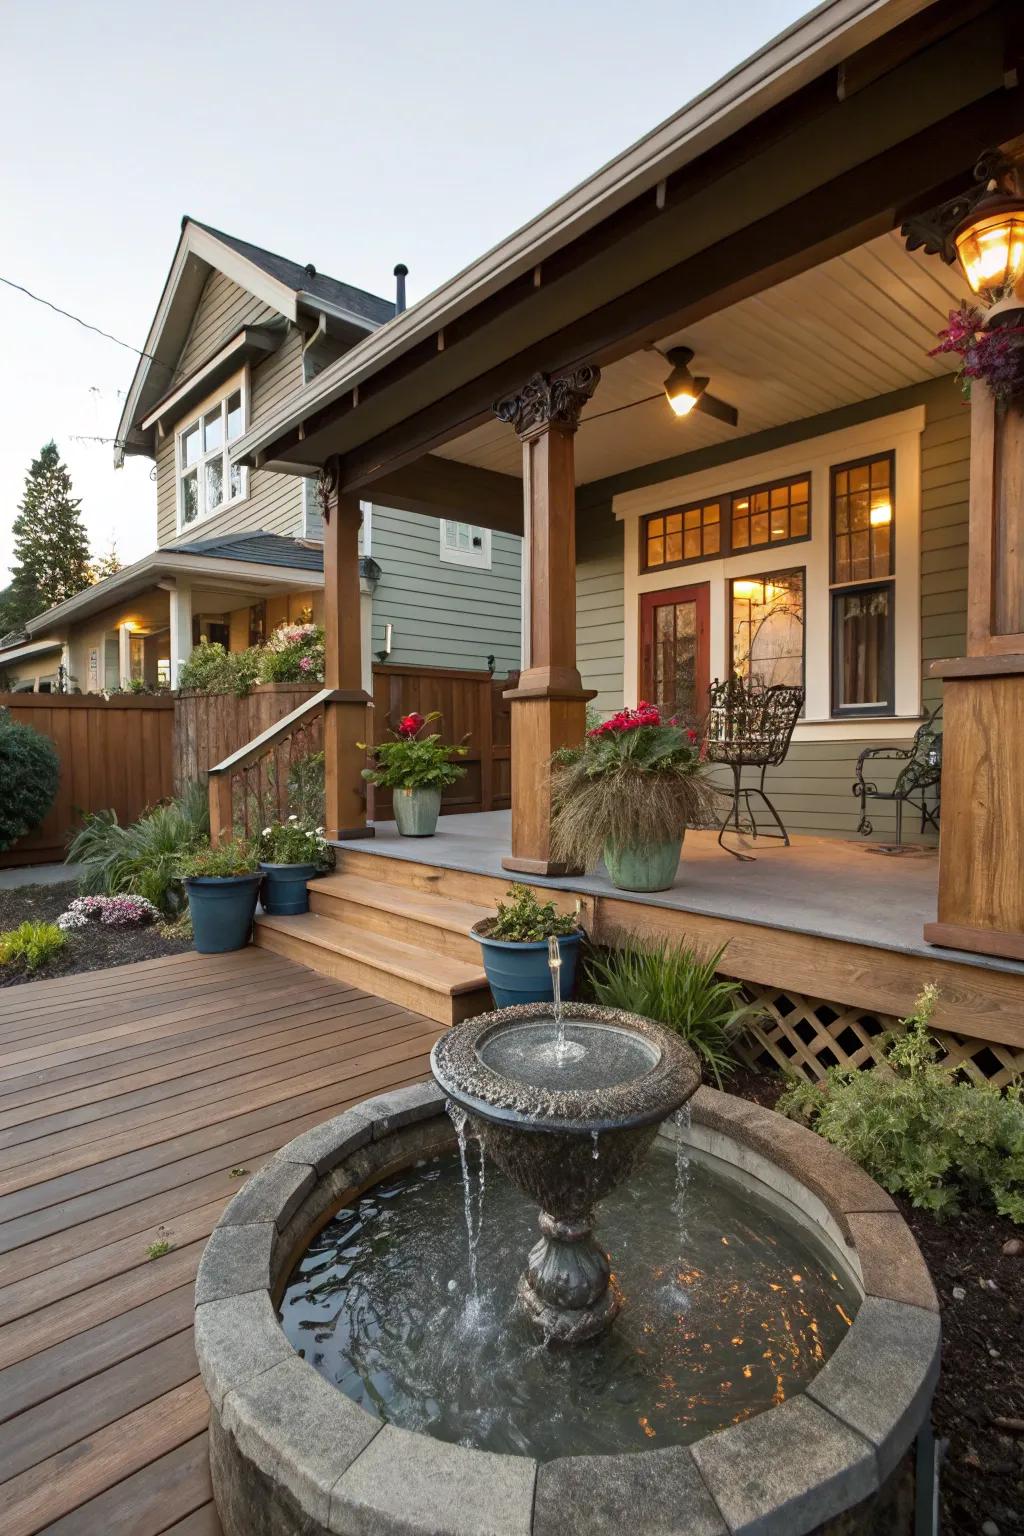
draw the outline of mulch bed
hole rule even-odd
[[[84,928],[68,930],[66,947],[46,965],[33,973],[15,972],[6,969],[0,973],[0,987],[111,967],[185,951],[192,947],[190,941],[170,937],[165,926],[160,924],[137,927],[112,927],[93,920]],[[32,885],[0,890],[0,932],[15,928],[25,921],[55,921],[79,892],[74,882],[56,885]]]
[[[943,1536],[1017,1536],[1024,1531],[1024,1253],[1004,1255],[1004,1244],[1024,1240],[1024,1229],[986,1210],[972,1210],[943,1223],[897,1197],[902,1214],[912,1230],[929,1267],[940,1302],[943,1331],[942,1368],[933,1408],[934,1433],[945,1444],[940,1479]],[[727,1082],[729,1092],[773,1109],[785,1083],[780,1075],[742,1067]]]

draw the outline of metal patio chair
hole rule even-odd
[[[766,769],[785,760],[806,693],[802,687],[782,684],[764,686],[736,676],[723,682],[714,681],[709,690],[710,704],[705,728],[706,754],[710,761],[727,765],[732,770],[733,782],[730,807],[719,830],[718,843],[739,860],[752,860],[754,856],[731,847],[723,839],[730,828],[737,835],[763,836],[791,844],[780,815],[765,790]],[[758,827],[751,797],[762,801],[778,830],[762,833]],[[743,768],[759,769],[759,781],[754,787],[742,785]],[[745,806],[745,818],[741,820],[740,800]]]
[[[896,848],[902,848],[903,808],[908,805],[919,812],[921,834],[930,826],[938,832],[941,804],[942,731],[937,728],[942,707],[940,703],[916,731],[910,747],[880,747],[864,749],[858,756],[852,793],[860,799],[861,815],[857,830],[862,836],[870,836],[874,828],[867,814],[867,799],[894,803],[896,819]],[[903,761],[905,766],[901,769],[891,789],[882,791],[874,781],[865,778],[864,764],[882,759]]]

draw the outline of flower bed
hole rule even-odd
[[[32,974],[19,968],[5,968],[0,973],[0,988],[61,976],[87,972],[187,951],[193,947],[191,937],[178,931],[168,923],[155,921],[113,924],[87,917],[83,925],[63,929],[67,943]],[[12,930],[25,921],[56,923],[79,897],[75,882],[52,885],[30,885],[0,890],[0,930]]]
[[[92,921],[98,921],[110,927],[142,926],[160,918],[159,910],[148,900],[140,896],[128,895],[107,896],[92,895],[76,897],[57,919],[57,926],[66,931],[87,926]]]

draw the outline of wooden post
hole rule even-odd
[[[567,375],[552,378],[536,374],[518,394],[496,404],[495,413],[514,428],[523,444],[525,581],[523,667],[517,687],[505,694],[511,705],[512,853],[501,862],[506,870],[537,875],[558,875],[572,872],[551,857],[551,756],[557,748],[581,741],[585,728],[585,704],[595,694],[584,690],[576,663],[576,614],[574,438],[582,409],[601,377],[597,368],[583,365]]]
[[[984,382],[972,384],[968,585],[968,655],[963,658],[932,663],[931,675],[944,679],[942,801],[937,922],[925,924],[924,935],[929,942],[1024,961],[1024,757],[1024,403],[1018,401],[1001,410]]]
[[[365,786],[360,774],[367,758],[356,743],[369,741],[371,698],[362,683],[360,595],[358,536],[361,517],[358,499],[341,493],[338,461],[333,457],[321,472],[319,489],[324,521],[324,587],[325,685],[335,691],[325,706],[323,737],[325,757],[325,830],[329,840],[374,836],[374,829],[368,824]]]

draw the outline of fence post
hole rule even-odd
[[[480,764],[481,808],[485,813],[494,809],[494,760],[493,683],[489,677],[480,689],[481,708],[480,713]]]

